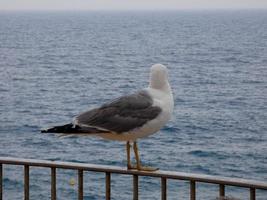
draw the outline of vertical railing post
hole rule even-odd
[[[0,200],[4,199],[3,198],[3,165],[1,162],[0,167]]]
[[[24,165],[24,200],[29,200],[29,165]]]
[[[219,195],[220,197],[224,197],[225,195],[225,185],[224,184],[220,184],[219,187]]]
[[[163,200],[167,200],[167,179],[165,177],[161,177],[161,199]]]
[[[51,167],[51,200],[56,200],[56,169],[55,167]]]
[[[133,175],[133,200],[138,200],[139,196],[138,195],[138,175]]]
[[[83,171],[84,170],[80,169],[78,171],[78,200],[83,200]]]
[[[190,200],[196,200],[196,182],[192,180],[190,182]]]
[[[250,200],[256,200],[256,189],[254,188],[250,188]]]
[[[106,200],[110,200],[111,198],[111,176],[110,172],[106,172]]]

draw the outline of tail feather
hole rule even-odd
[[[84,133],[90,134],[95,133],[108,133],[108,131],[99,130],[99,129],[92,127],[83,127],[76,125],[74,125],[71,123],[60,126],[56,126],[48,129],[41,130],[41,133],[60,133],[67,134]]]

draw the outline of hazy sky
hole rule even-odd
[[[81,10],[79,9],[88,10],[148,10],[154,10],[177,9],[235,9],[262,8],[267,9],[267,0],[0,0],[0,10],[16,10],[20,9],[25,10],[46,10],[50,9],[57,10]]]

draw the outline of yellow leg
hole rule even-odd
[[[131,169],[136,169],[136,167],[133,167],[131,164],[130,150],[131,146],[129,141],[127,141],[126,145],[127,159],[127,166],[128,170]]]
[[[157,168],[150,167],[144,166],[142,166],[141,163],[139,155],[138,150],[137,142],[135,141],[133,145],[134,152],[135,154],[136,162],[136,166],[137,170],[144,171],[155,171],[159,169]]]

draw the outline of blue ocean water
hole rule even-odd
[[[39,129],[68,122],[79,112],[92,108],[114,98],[147,86],[148,82],[149,68],[152,64],[161,63],[168,67],[175,100],[175,109],[172,121],[158,133],[139,142],[141,156],[145,164],[156,166],[164,170],[169,170],[253,179],[267,182],[267,11],[187,11],[163,12],[0,12],[0,156],[6,156],[80,162],[121,166],[126,166],[125,147],[123,143],[88,137],[62,139],[53,135],[40,134]],[[23,199],[23,168],[15,166],[4,166],[4,200]],[[50,184],[49,169],[33,168],[30,173],[31,199],[49,200]],[[85,199],[104,199],[104,175],[87,172],[84,177]],[[112,180],[112,199],[120,200],[131,199],[132,181],[130,176],[113,175]],[[77,195],[76,188],[68,185],[69,179],[76,176],[76,172],[69,170],[58,170],[58,199],[75,199]],[[140,199],[151,200],[160,199],[160,179],[140,178]],[[188,199],[189,184],[185,182],[169,180],[168,185],[168,199]],[[218,196],[217,187],[199,183],[197,198],[203,200],[214,199]],[[228,195],[247,200],[249,192],[244,189],[234,189],[230,187],[226,189]],[[258,199],[267,200],[267,193],[259,191]]]

